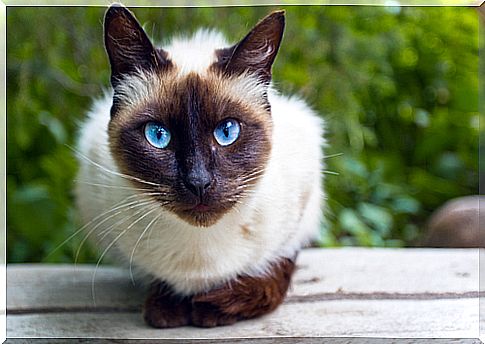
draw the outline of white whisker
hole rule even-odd
[[[124,190],[143,191],[152,191],[152,189],[144,188],[138,188],[126,186],[112,185],[98,183],[94,183],[78,180],[74,180],[74,182],[81,184],[83,184],[93,186],[97,186],[106,188],[110,188]]]
[[[326,155],[328,156],[323,156],[323,159],[328,159],[336,157],[342,156],[345,154],[343,153],[335,153],[337,154]]]
[[[148,206],[152,205],[156,202],[152,201],[150,201],[142,202],[140,201],[140,202],[134,205],[129,207],[128,209],[132,209],[140,207],[142,207],[135,212],[127,217],[130,218],[139,214],[143,212],[147,207]],[[100,240],[102,240],[106,237],[106,233],[110,231],[106,229],[104,229],[96,235],[101,236]],[[113,227],[113,223],[109,228],[108,229]],[[127,210],[123,210],[123,212],[125,211]]]
[[[93,303],[95,307],[96,305],[95,287],[94,285],[96,274],[100,264],[102,260],[110,248],[129,230],[125,229],[108,245],[101,255],[96,264],[91,283],[92,290]]]
[[[153,201],[150,201],[145,204],[146,203],[141,203],[141,205],[139,200],[136,201],[132,202],[119,207],[122,209],[115,213],[104,219],[99,223],[94,226],[86,235],[82,240],[76,252],[75,261],[75,265],[77,265],[77,261],[82,247],[87,240],[88,238],[97,228],[110,219],[120,214],[126,210],[122,208],[126,208],[131,209],[134,207],[143,206],[148,204],[152,202]]]
[[[111,247],[125,234],[132,228],[134,224],[140,221],[144,216],[141,218],[139,218],[132,223],[117,235],[105,249],[102,253],[98,260],[93,274],[92,281],[91,285],[92,285],[91,291],[92,291],[93,302],[96,307],[95,285],[95,279],[97,271],[101,262]],[[134,217],[133,216],[133,215],[129,217],[128,218]],[[126,221],[127,218],[123,219]]]
[[[132,198],[138,197],[138,195],[132,195],[127,197],[121,201],[117,203],[111,208],[104,212],[98,215],[78,229],[72,234],[52,250],[46,257],[47,258],[54,253],[64,245],[70,240],[72,239],[78,234],[93,223],[102,217],[108,214],[121,208],[133,203],[130,203],[126,204],[125,202]]]
[[[242,179],[253,176],[253,175],[260,174],[266,171],[266,168],[264,168],[262,169],[254,170],[251,172],[242,176],[240,179]]]
[[[135,285],[135,283],[132,270],[132,264],[135,252],[142,238],[148,229],[161,217],[162,213],[161,213],[156,216],[152,220],[146,227],[141,234],[136,242],[131,254],[129,264],[130,277],[132,281],[133,285]],[[156,208],[149,212],[152,213],[155,209],[156,211]],[[148,212],[145,216],[149,214]]]
[[[137,181],[144,184],[155,186],[159,187],[160,185],[156,183],[150,182],[133,176],[125,174],[115,171],[113,171],[103,166],[96,162],[95,162],[74,148],[66,144],[67,147],[69,148],[80,157],[84,159],[90,163],[94,166],[100,169],[105,172],[127,179]]]

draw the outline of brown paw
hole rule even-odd
[[[153,287],[151,291],[147,299],[146,299],[143,311],[143,316],[146,323],[151,326],[158,328],[170,328],[183,326],[190,324],[190,312],[191,308],[190,301],[187,299],[181,298],[170,294],[170,291],[165,288]]]
[[[216,305],[210,303],[202,302],[195,302],[192,304],[191,321],[192,325],[200,327],[210,327],[230,325],[233,324],[239,320],[238,316],[225,313],[219,309]]]
[[[270,272],[261,276],[240,276],[236,279],[217,288],[192,296],[192,303],[191,319],[193,326],[210,327],[232,324],[239,320],[255,318],[273,311],[282,302],[287,291],[294,268],[294,260],[288,259],[282,259],[274,264]]]

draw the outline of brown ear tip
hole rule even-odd
[[[126,10],[126,8],[123,4],[116,2],[112,3],[111,3],[108,9],[108,12],[113,11],[119,11]]]
[[[104,22],[105,28],[109,25],[114,21],[121,18],[124,21],[133,22],[131,21],[136,21],[134,14],[130,12],[130,10],[122,4],[117,2],[113,3],[112,3],[105,13]]]
[[[284,21],[286,13],[286,10],[277,10],[273,12],[269,15],[269,16],[273,18],[278,20],[282,20]]]
[[[278,22],[282,25],[286,24],[285,23],[285,19],[286,11],[284,10],[277,10],[272,12],[266,17],[269,19],[269,20]]]
[[[117,2],[113,2],[109,7],[106,12],[105,17],[108,17],[123,13],[125,13],[129,10],[122,4]]]

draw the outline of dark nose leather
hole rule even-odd
[[[201,198],[212,183],[213,179],[211,174],[202,166],[198,166],[197,168],[193,168],[187,175],[185,180],[185,184],[188,190],[189,190],[195,195]]]

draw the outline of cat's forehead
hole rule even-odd
[[[175,65],[180,74],[198,73],[200,74],[205,72],[217,59],[215,51],[226,47],[229,45],[224,36],[219,31],[204,29],[200,29],[190,37],[181,36],[173,38],[169,45],[163,48],[167,53],[169,58]]]
[[[170,69],[159,73],[151,73],[141,70],[137,73],[124,78],[117,86],[115,90],[115,99],[120,105],[120,111],[115,116],[123,122],[130,119],[135,112],[143,112],[147,108],[157,104],[161,110],[168,109],[175,113],[187,107],[189,102],[195,102],[208,105],[218,106],[220,111],[227,103],[237,104],[247,112],[259,117],[269,117],[266,100],[263,96],[265,87],[255,78],[245,74],[229,77],[209,68],[202,73],[193,72],[186,74],[180,72],[175,64]]]
[[[201,29],[190,37],[181,36],[173,38],[171,42],[159,51],[169,62],[162,68],[158,70],[150,70],[139,68],[136,72],[124,75],[115,87],[114,98],[119,110],[116,114],[117,120],[122,123],[130,120],[135,113],[142,112],[155,104],[160,108],[160,112],[181,113],[187,107],[189,102],[207,105],[215,105],[211,108],[220,113],[227,104],[236,104],[246,112],[260,117],[264,120],[268,117],[267,87],[254,73],[244,72],[230,75],[223,72],[218,63],[218,53],[229,45],[225,38],[220,32]]]

